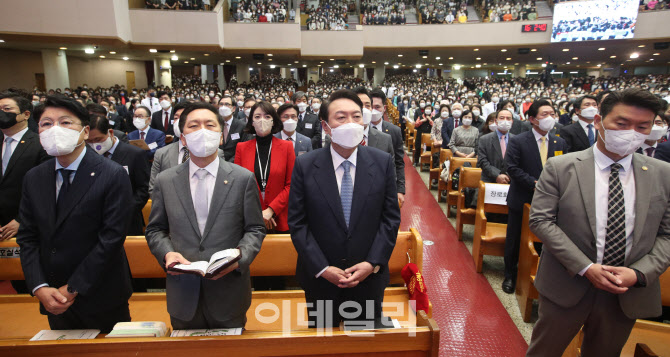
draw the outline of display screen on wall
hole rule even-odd
[[[551,42],[567,42],[624,39],[633,38],[638,12],[639,0],[591,0],[589,1],[569,1],[556,4],[554,10],[553,24]]]

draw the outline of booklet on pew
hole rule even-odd
[[[182,330],[173,330],[170,337],[190,337],[215,336],[238,335],[242,335],[243,328],[223,328],[219,329],[204,329]]]
[[[110,333],[105,336],[109,338],[132,337],[164,337],[167,335],[168,331],[166,324],[161,321],[145,321],[141,322],[120,322],[116,324]]]
[[[235,269],[236,267],[235,263],[241,259],[241,254],[239,249],[233,248],[220,251],[213,254],[209,261],[203,261],[191,262],[191,264],[172,264],[167,270],[183,273],[199,275],[205,278],[210,278],[224,272],[224,275]]]
[[[93,329],[88,329],[86,330],[42,330],[29,340],[32,341],[62,340],[87,339],[94,339],[102,331]]]

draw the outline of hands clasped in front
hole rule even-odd
[[[621,294],[626,292],[629,288],[637,283],[637,276],[634,270],[626,267],[616,267],[597,264],[592,264],[584,274],[595,287],[602,290],[615,294]]]
[[[353,288],[368,277],[373,271],[373,266],[368,262],[362,262],[344,270],[331,266],[324,271],[321,276],[333,284],[341,288]]]
[[[59,315],[65,312],[74,302],[77,293],[71,294],[67,291],[68,284],[57,289],[52,287],[44,286],[35,291],[35,295],[39,300],[48,312],[54,315]]]

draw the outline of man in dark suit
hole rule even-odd
[[[377,89],[370,92],[372,108],[372,121],[370,125],[371,130],[377,130],[391,136],[394,150],[394,159],[396,175],[396,184],[398,191],[398,200],[401,207],[405,200],[405,191],[404,154],[402,130],[397,126],[383,119],[386,109],[386,96],[381,90]]]
[[[511,112],[507,110],[502,110],[497,112],[497,116],[496,121],[497,127],[494,132],[483,135],[479,140],[477,167],[482,168],[481,179],[484,182],[506,184],[510,184],[510,178],[507,172],[507,164],[504,158],[511,138],[516,135],[509,133],[513,121]]]
[[[223,136],[223,144],[219,147],[224,153],[225,160],[230,162],[234,161],[237,143],[244,141],[245,135],[244,129],[246,125],[246,119],[236,119],[233,113],[228,113],[232,111],[232,98],[224,96],[220,101],[219,113],[222,115],[224,121]]]
[[[319,120],[317,114],[308,114],[306,111],[308,106],[306,94],[300,91],[295,93],[292,99],[294,104],[298,106],[299,110],[298,115],[298,119],[297,132],[311,139],[313,148],[316,148],[317,144],[316,142],[319,138],[317,134],[319,133]]]
[[[508,167],[508,174],[511,179],[507,200],[509,210],[508,217],[507,234],[505,242],[505,278],[502,285],[503,292],[510,294],[514,292],[518,260],[522,217],[524,204],[532,201],[535,185],[547,160],[552,157],[564,154],[568,148],[564,140],[548,133],[555,125],[554,117],[556,114],[550,102],[541,99],[534,102],[530,107],[528,111],[529,120],[533,126],[532,130],[517,135],[510,140],[505,157]]]
[[[131,132],[127,135],[129,140],[144,140],[146,143],[149,149],[145,151],[147,159],[152,160],[156,150],[165,146],[165,133],[150,127],[151,118],[150,109],[146,107],[141,106],[136,108],[134,115],[133,124],[137,129],[137,130]]]
[[[359,145],[362,135],[362,103],[356,94],[348,90],[339,90],[332,94],[329,103],[320,109],[329,120],[322,121],[322,127],[333,139],[332,144],[325,148],[313,151],[297,158],[293,172],[289,204],[288,221],[292,239],[298,253],[296,272],[297,278],[305,293],[311,327],[334,327],[345,319],[345,327],[352,325],[370,327],[381,326],[382,317],[381,308],[385,288],[389,281],[388,262],[394,247],[400,220],[393,157],[376,149]],[[341,316],[340,307],[357,306],[358,316]]]
[[[158,93],[159,105],[161,106],[162,110],[152,113],[151,128],[161,131],[166,135],[175,135],[173,127],[174,119],[174,111],[172,107],[171,98],[167,92],[162,91]]]
[[[104,118],[99,116],[93,116],[90,121],[90,129],[87,144],[96,152],[106,158],[110,159],[123,167],[130,178],[133,192],[133,203],[132,208],[128,208],[132,211],[128,228],[128,235],[135,236],[140,236],[144,234],[144,222],[142,211],[149,198],[148,186],[150,174],[149,165],[146,159],[144,151],[134,146],[122,142],[114,136],[108,121]]]
[[[565,140],[568,145],[570,153],[584,150],[592,147],[595,142],[598,134],[593,124],[595,116],[598,114],[598,105],[595,97],[588,95],[579,98],[575,103],[575,113],[580,120],[564,127],[561,130],[560,136]]]
[[[282,104],[277,110],[278,115],[283,124],[283,128],[281,132],[274,134],[275,137],[285,140],[292,141],[295,153],[295,158],[312,150],[312,143],[310,139],[296,131],[298,118],[297,114],[299,109],[295,104]]]
[[[123,132],[126,132],[131,129],[126,127],[126,122],[123,117],[117,114],[113,105],[107,99],[102,99],[99,104],[105,109],[106,113],[104,114],[108,120],[113,129]],[[86,108],[92,108],[97,107],[97,104],[89,104]],[[99,113],[99,111],[93,110]]]
[[[131,182],[123,167],[100,156],[84,144],[89,132],[89,114],[83,107],[73,100],[58,96],[48,96],[43,106],[34,113],[40,124],[40,141],[46,152],[55,157],[30,170],[25,176],[19,216],[21,224],[17,238],[21,251],[21,261],[28,288],[40,301],[40,312],[47,315],[51,329],[98,329],[107,334],[118,321],[130,321],[128,300],[132,292],[129,267],[123,247],[132,199]]]
[[[642,154],[649,157],[656,158],[656,152],[658,148],[659,144],[664,143],[663,136],[667,133],[668,127],[668,120],[664,114],[657,114],[654,121],[651,131],[648,137],[636,151],[636,153]]]

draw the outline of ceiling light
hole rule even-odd
[[[90,48],[86,48],[88,49],[85,49],[85,53],[88,54],[93,54],[95,52],[94,49]]]
[[[572,60],[578,60],[578,57],[573,57]]]
[[[149,52],[152,53],[157,53],[157,49],[150,49]]]
[[[538,50],[536,49],[531,49],[531,52],[535,52]]]
[[[630,56],[630,58],[635,59],[633,58],[638,58],[639,56],[639,54],[637,53],[632,53]]]
[[[189,63],[189,61],[185,61],[182,63],[187,64]]]
[[[450,60],[451,60],[455,59],[452,57],[447,58]]]
[[[416,67],[418,69],[419,69],[423,66],[420,64],[416,64],[415,68]]]
[[[612,55],[612,56],[609,57],[611,58],[616,58],[616,55]]]
[[[441,57],[437,57],[434,59],[439,60],[441,59]]]
[[[273,69],[277,66],[274,65],[270,65],[270,68]]]
[[[229,60],[224,61],[227,63],[228,63],[232,62]]]
[[[542,60],[542,57],[538,57],[537,60]]]
[[[116,54],[116,51],[111,51],[108,53],[112,54]]]
[[[270,53],[266,55],[269,57],[272,57],[274,55]]]
[[[427,59],[429,57],[427,56],[422,56],[423,59]]]
[[[548,66],[547,65],[546,63],[542,63],[542,65],[540,65],[544,68]]]
[[[105,58],[105,56],[103,55],[98,56],[101,58]]]
[[[402,54],[398,54],[398,57],[403,57],[403,55]]]
[[[4,43],[6,41],[1,39],[0,38],[0,43]]]
[[[399,65],[394,65],[393,67],[394,69],[398,69],[399,67]]]
[[[359,64],[359,68],[363,68],[366,66],[363,64]]]
[[[602,47],[597,49],[600,51],[603,51],[607,48]]]
[[[190,60],[195,60],[195,58],[190,58]]]
[[[513,58],[506,58],[506,60],[511,60]]]
[[[474,67],[479,68],[481,68],[481,66],[482,65],[478,64]]]
[[[370,63],[375,64],[376,64],[376,61],[373,61]],[[323,62],[322,61],[322,63],[323,63]]]
[[[562,49],[563,52],[567,52],[570,50],[567,48]]]
[[[660,55],[660,53],[653,53],[654,56],[656,56]]]
[[[384,62],[384,65],[388,65],[390,63],[388,62]]]
[[[300,62],[298,61],[294,61],[295,64],[296,62],[296,64]]]
[[[336,59],[331,58],[330,61],[334,61]]]
[[[304,68],[308,66],[304,64],[303,64],[302,68],[303,67]]]
[[[601,64],[598,64],[597,67],[601,67]]]
[[[204,56],[209,56],[209,54],[205,53]]]
[[[640,45],[637,47],[642,48],[646,47],[644,46],[646,45]]]
[[[461,68],[461,66],[459,65],[454,65],[453,68],[455,70],[460,70]]]
[[[170,50],[170,53],[174,53],[177,51],[175,50]]]
[[[67,50],[67,47],[60,47],[60,50]]]
[[[501,49],[501,52],[507,52],[507,49]]]
[[[566,65],[568,65],[572,62],[566,62]]]
[[[125,60],[129,60],[129,57],[124,57],[121,59]]]
[[[482,59],[479,57],[477,57],[476,60],[478,60],[478,61]]]
[[[259,65],[263,64],[261,62],[257,62],[258,66]]]
[[[177,61],[178,59],[179,58],[175,55],[171,57],[172,62],[173,61]]]
[[[439,66],[443,66],[443,64],[441,63],[439,63]]]
[[[241,59],[241,57],[240,56],[236,56],[235,59]]]

